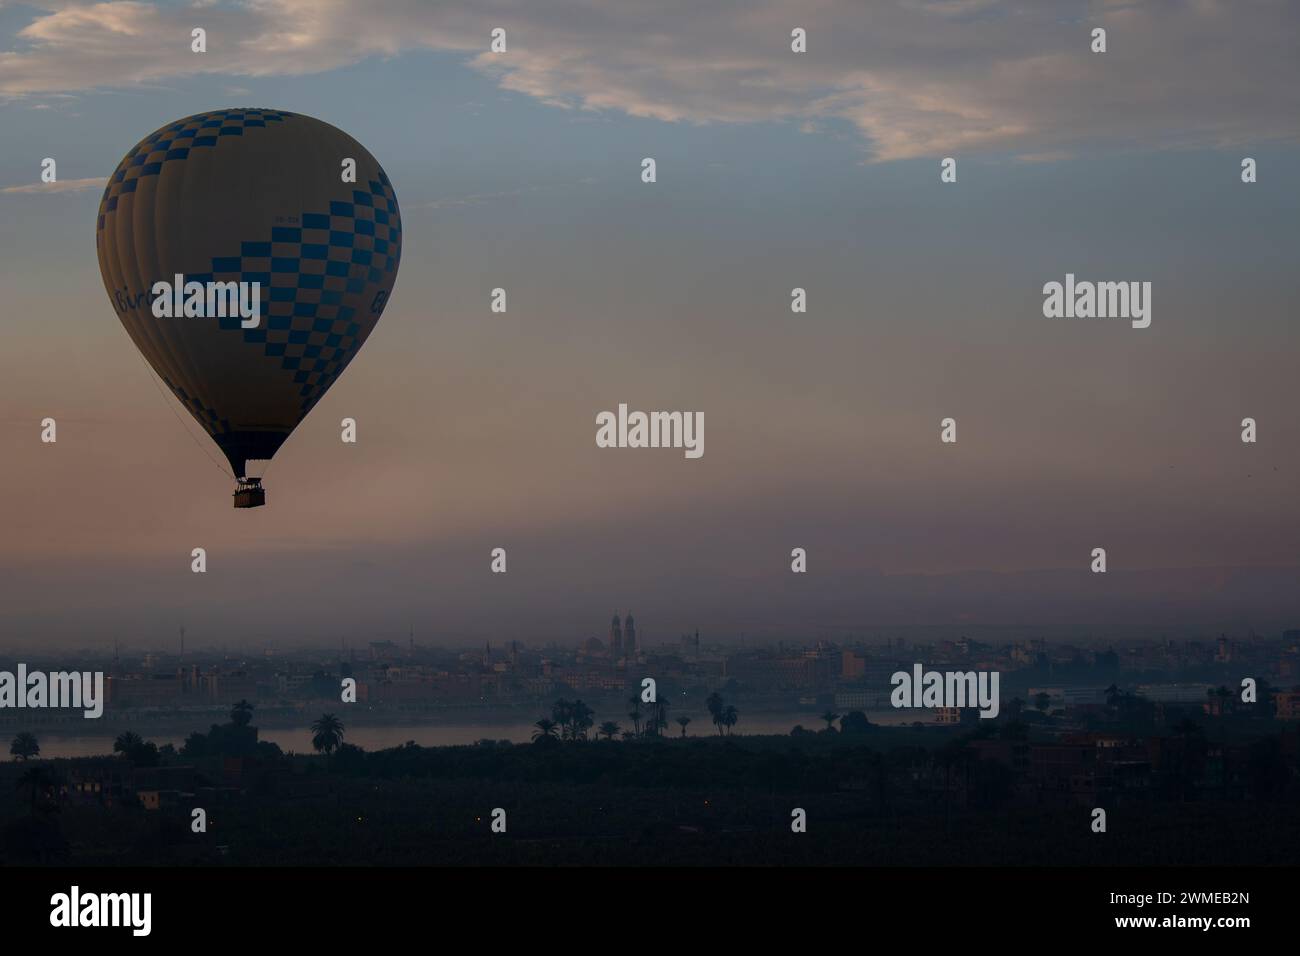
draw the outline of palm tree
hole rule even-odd
[[[639,695],[635,695],[629,699],[629,703],[632,707],[627,716],[634,721],[634,734],[640,737],[641,731],[641,723],[642,713],[640,707],[641,702]]]
[[[723,700],[719,692],[715,691],[706,699],[706,706],[711,716],[716,716],[722,710]]]
[[[733,726],[738,722],[738,713],[735,705],[727,705],[721,713],[721,722],[727,729],[727,734],[729,735]]]
[[[829,709],[821,715],[821,719],[827,723],[827,731],[830,732],[834,730],[833,723],[842,716]]]
[[[586,740],[588,731],[594,723],[594,712],[592,708],[580,700],[574,700],[571,709],[571,739],[578,740]]]
[[[681,726],[681,736],[685,739],[687,726],[691,723],[692,719],[688,716],[678,716],[675,721]]]
[[[561,737],[568,740],[571,735],[571,727],[574,715],[573,703],[564,698],[560,698],[554,704],[552,710],[552,718],[561,729]]]
[[[532,736],[533,741],[550,740],[556,739],[556,733],[558,725],[554,720],[547,718],[541,718],[534,725],[537,729]]]
[[[315,750],[329,755],[341,746],[344,736],[344,725],[334,714],[324,714],[310,726],[314,736],[312,742]]]
[[[653,713],[653,731],[656,736],[661,735],[662,730],[666,728],[668,724],[668,706],[667,701],[662,698],[657,696],[654,706]]]
[[[39,755],[40,751],[39,744],[35,735],[29,732],[19,732],[12,741],[10,753],[16,758],[26,760]]]
[[[715,691],[706,699],[706,706],[711,716],[712,720],[720,735],[722,734],[724,705],[721,695]]]
[[[232,724],[242,727],[247,725],[251,722],[251,718],[254,708],[247,700],[242,699],[233,706],[230,716]]]
[[[149,767],[156,766],[159,761],[159,752],[156,744],[146,741],[139,735],[131,731],[125,731],[117,737],[114,743],[114,752],[119,753],[129,761],[134,767]]]
[[[29,788],[31,793],[31,811],[33,815],[37,812],[38,802],[38,797],[49,794],[61,785],[61,778],[47,767],[38,765],[27,768],[16,782],[16,789]]]
[[[611,721],[605,721],[600,726],[598,734],[603,736],[608,740],[612,740],[612,738],[620,732],[620,726],[617,722]]]

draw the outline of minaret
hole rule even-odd
[[[636,658],[637,650],[636,637],[633,617],[629,611],[625,617],[624,626],[624,647],[627,659],[632,660]]]
[[[620,618],[615,614],[612,620],[610,631],[610,645],[612,658],[616,661],[620,660],[623,656],[623,638],[620,623]]]

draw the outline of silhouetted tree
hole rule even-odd
[[[834,731],[834,722],[842,716],[830,710],[828,710],[821,715],[821,719],[827,724],[826,728],[827,732]]]
[[[559,698],[552,707],[552,718],[560,729],[560,735],[562,739],[569,739],[574,716],[573,703],[565,698]]]
[[[871,729],[872,725],[867,717],[862,711],[854,710],[844,715],[840,720],[840,733],[845,734],[861,733]]]
[[[684,739],[686,736],[686,731],[688,726],[691,722],[692,718],[688,716],[678,716],[675,721],[681,726],[681,735]]]
[[[588,730],[594,725],[594,713],[593,709],[580,700],[575,700],[572,705],[570,718],[571,724],[571,739],[578,740],[586,740]]]
[[[640,736],[641,732],[641,726],[642,712],[640,707],[641,701],[639,695],[635,695],[628,700],[632,708],[627,715],[633,721],[634,727],[633,731],[636,736]]]
[[[611,721],[605,721],[599,727],[598,734],[605,737],[605,739],[610,740],[620,732],[620,726],[617,722]]]
[[[254,708],[247,700],[242,699],[232,707],[230,716],[232,724],[241,727],[247,726],[250,722]]]
[[[343,743],[345,726],[334,714],[324,714],[310,726],[313,733],[312,743],[315,750],[330,755]]]
[[[714,724],[720,735],[723,733],[723,725],[722,716],[724,709],[723,697],[715,690],[706,700],[706,706]]]
[[[558,725],[554,720],[547,718],[541,718],[534,725],[537,729],[532,736],[533,741],[538,742],[556,740]]]
[[[35,735],[29,732],[20,732],[15,736],[11,745],[10,753],[17,759],[27,760],[40,754],[40,749],[38,741]]]
[[[652,719],[653,731],[656,736],[660,736],[668,724],[668,702],[661,696],[656,694],[656,699],[653,705],[653,714]]]
[[[721,713],[721,723],[727,730],[727,734],[730,734],[731,730],[738,721],[738,713],[735,705],[727,705]]]
[[[119,735],[114,742],[114,752],[122,754],[134,767],[151,767],[156,766],[160,763],[157,745],[151,742],[144,741],[138,734],[128,730]]]

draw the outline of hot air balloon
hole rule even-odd
[[[260,478],[248,475],[248,461],[270,459],[348,365],[375,326],[391,294],[401,258],[401,221],[394,190],[382,167],[360,143],[333,126],[304,115],[274,109],[226,109],[198,114],[170,123],[140,141],[123,159],[108,182],[98,212],[96,240],[101,273],[113,307],[138,350],[226,456],[236,477],[235,507],[255,507],[266,502]],[[254,319],[222,309],[230,282],[259,292]],[[158,283],[179,283],[208,308],[171,310]],[[345,181],[349,159],[355,163],[354,181]]]

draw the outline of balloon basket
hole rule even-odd
[[[265,492],[261,485],[259,478],[237,478],[237,490],[233,494],[235,508],[251,508],[265,505]]]

